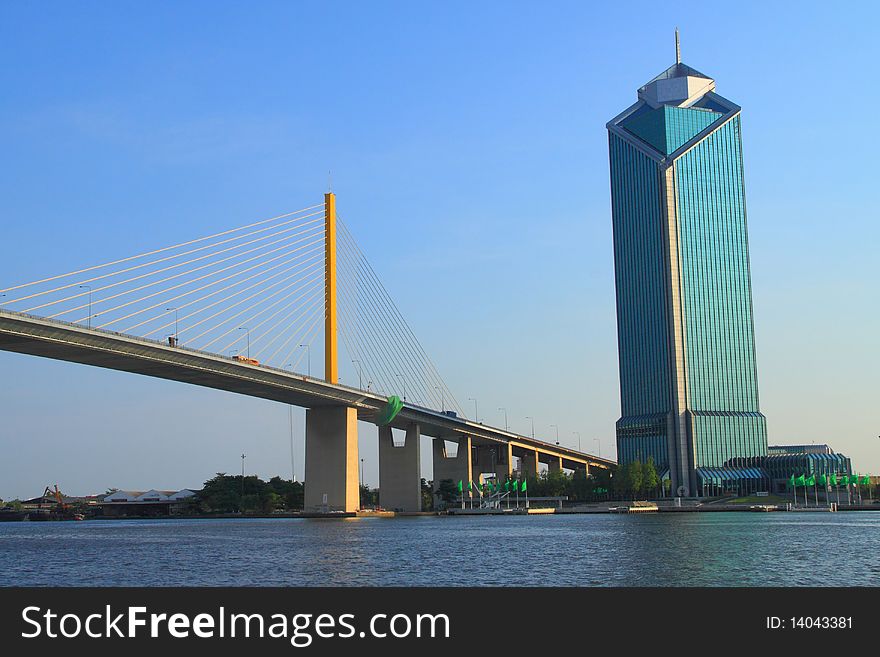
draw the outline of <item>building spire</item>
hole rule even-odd
[[[681,57],[680,44],[679,31],[677,27],[675,29],[675,42],[676,60],[676,64],[681,65]]]

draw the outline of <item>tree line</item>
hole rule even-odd
[[[228,475],[224,473],[218,473],[214,477],[205,482],[203,487],[194,497],[187,499],[184,513],[202,514],[221,513],[272,513],[278,511],[297,511],[303,509],[304,499],[304,487],[302,483],[283,479],[278,476],[273,477],[267,482],[255,476]]]
[[[622,499],[659,496],[661,491],[661,482],[652,456],[643,463],[638,459],[613,471],[602,469],[596,469],[588,475],[581,469],[569,474],[561,470],[547,470],[536,476],[526,478],[529,497],[567,497],[569,501],[586,503]],[[441,480],[438,486],[437,496],[447,506],[457,503],[459,497],[457,482],[450,480]],[[479,498],[479,493],[473,491],[474,498]]]

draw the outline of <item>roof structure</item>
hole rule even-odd
[[[697,143],[716,127],[740,111],[740,107],[715,93],[715,80],[679,60],[639,88],[637,102],[608,123],[608,128],[637,146],[653,158],[662,161],[671,161],[691,146]]]

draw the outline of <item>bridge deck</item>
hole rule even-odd
[[[387,400],[384,396],[274,368],[247,364],[222,356],[156,341],[8,311],[0,309],[0,350],[83,364],[197,385],[308,408],[324,406],[347,405],[357,409],[359,419],[372,422]],[[613,461],[534,439],[411,404],[406,404],[394,423],[394,427],[403,429],[411,422],[418,422],[422,435],[453,439],[461,435],[471,435],[476,443],[509,443],[577,463],[587,463],[594,468],[616,465]]]

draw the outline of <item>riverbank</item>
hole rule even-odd
[[[649,512],[658,513],[713,513],[736,512],[830,512],[829,507],[791,507],[787,505],[755,504],[684,504],[680,506],[661,504],[645,506],[622,502],[608,504],[576,505],[563,507],[503,508],[497,509],[463,508],[453,508],[446,511],[413,512],[373,511],[319,513],[311,512],[290,512],[263,514],[195,514],[148,517],[134,516],[93,517],[86,520],[95,521],[136,520],[194,520],[217,519],[341,519],[364,518],[392,518],[448,516],[521,515],[565,515]],[[866,505],[837,506],[837,512],[880,511],[880,504]]]

